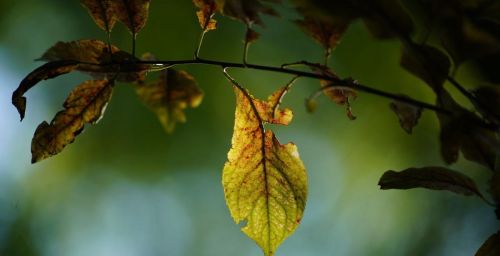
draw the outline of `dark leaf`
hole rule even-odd
[[[369,0],[358,3],[360,11],[362,12],[363,20],[366,26],[373,36],[380,39],[385,39],[403,36],[404,37],[408,36],[413,32],[414,28],[413,22],[409,14],[401,4],[399,0]]]
[[[310,36],[325,48],[326,51],[329,52],[336,47],[345,31],[346,31],[351,21],[350,19],[345,19],[343,20],[339,19],[335,20],[331,19],[326,19],[322,20],[316,17],[310,16],[305,16],[303,20],[296,20],[295,22],[304,32]]]
[[[402,102],[396,101],[390,103],[390,107],[393,112],[397,115],[401,126],[408,134],[412,134],[412,129],[417,125],[418,121],[421,116],[422,112],[422,108]],[[409,98],[407,95],[403,97]]]
[[[186,117],[184,111],[187,107],[195,108],[200,104],[203,98],[203,93],[192,76],[184,71],[177,71],[173,69],[169,69],[162,72],[159,80],[151,84],[136,84],[136,91],[140,98],[152,111],[156,113],[163,127],[167,133],[171,133],[178,122],[182,123],[186,121]]]
[[[126,25],[126,26],[133,35],[136,35],[145,25],[149,14],[149,10],[150,0],[116,0],[112,2],[112,7],[116,13],[117,19]]]
[[[12,103],[18,111],[22,121],[25,115],[26,103],[26,99],[23,95],[40,81],[50,79],[70,72],[76,69],[79,63],[69,60],[61,60],[47,63],[38,68],[33,71],[26,77],[22,80],[18,88],[13,92],[12,99]]]
[[[130,54],[121,50],[117,47],[113,45],[109,46],[104,42],[97,40],[79,40],[68,42],[58,42],[44,53],[40,59],[46,61],[67,60],[78,61],[79,63],[77,70],[91,74],[95,79],[108,79],[115,78],[119,81],[130,82],[134,82],[143,79],[151,65],[136,64],[137,59]],[[112,55],[109,52],[109,47],[111,50]]]
[[[475,256],[496,256],[500,255],[500,231],[488,238],[486,242],[482,245],[476,253]]]
[[[253,24],[263,25],[262,18],[261,20],[260,13],[274,16],[278,16],[277,12],[273,8],[267,4],[262,2],[268,2],[279,3],[281,0],[220,0],[220,7],[222,14],[229,17],[240,21],[250,26]]]
[[[81,0],[82,5],[87,9],[90,15],[98,26],[106,32],[110,33],[114,26],[116,22],[117,18],[115,10],[113,8],[113,3],[112,5],[113,0]]]
[[[441,152],[444,159],[448,164],[455,163],[458,159],[458,154],[460,150],[466,159],[476,162],[485,166],[494,171],[496,158],[500,151],[500,140],[497,133],[484,126],[482,120],[473,113],[463,108],[455,102],[451,96],[444,90],[438,94],[438,101],[437,105],[449,111],[451,115],[441,114],[438,113],[438,117],[441,127],[440,139],[441,143]]]
[[[448,76],[450,67],[451,65],[448,56],[436,48],[429,46],[423,46],[414,44],[403,46],[401,61],[401,66],[411,73],[424,81],[435,90],[439,90],[442,86]]]
[[[490,181],[490,192],[497,206],[497,216],[500,220],[500,174],[499,170],[496,170],[496,171],[493,175]]]
[[[498,123],[500,120],[500,87],[496,86],[484,86],[476,89],[473,92],[479,104],[478,109],[484,114],[486,118],[494,119]]]
[[[482,194],[479,191],[473,180],[464,174],[441,167],[425,167],[423,168],[409,168],[400,172],[396,172],[391,170],[384,173],[378,184],[383,190],[392,189],[400,189],[425,188],[435,190],[445,190],[467,196],[475,195],[483,198]]]
[[[245,40],[248,44],[252,43],[258,40],[260,36],[260,34],[254,30],[250,28],[248,28],[246,33]]]
[[[63,104],[65,110],[58,112],[50,124],[46,122],[41,123],[36,130],[32,143],[31,149],[32,153],[32,164],[59,153],[63,150],[65,146],[73,142],[78,134],[80,134],[86,123],[94,124],[98,122],[102,116],[108,103],[111,98],[113,87],[113,81],[103,80],[95,80],[85,82],[74,89]]]

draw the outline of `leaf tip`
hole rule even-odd
[[[16,108],[20,116],[20,121],[24,121],[23,120],[25,116],[26,102],[26,98],[22,96],[20,97],[18,96],[16,92],[15,91],[12,97],[12,103]]]

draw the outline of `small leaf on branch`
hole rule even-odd
[[[294,144],[290,143],[283,145],[279,143],[272,131],[264,131],[264,123],[288,124],[291,119],[291,111],[286,109],[282,110],[278,109],[279,101],[278,99],[282,97],[283,89],[273,94],[266,102],[254,99],[249,92],[236,85],[234,89],[237,98],[234,131],[232,141],[232,147],[228,154],[228,158],[223,171],[223,185],[227,205],[235,222],[247,221],[242,231],[256,242],[262,249],[266,256],[274,255],[277,248],[296,229],[302,218],[307,196],[307,178],[304,166],[298,155],[297,148]]]
[[[332,20],[326,19],[322,20],[317,17],[309,16],[305,16],[303,20],[296,20],[295,22],[304,32],[310,36],[322,46],[328,53],[338,45],[342,36],[347,29],[351,21],[350,19],[338,19]]]
[[[32,150],[32,163],[35,163],[59,153],[63,150],[65,146],[73,142],[82,131],[86,123],[95,124],[100,120],[111,97],[113,89],[113,81],[103,80],[93,80],[87,81],[75,88],[70,94],[63,105],[65,110],[58,112],[50,124],[46,122],[41,123],[37,128],[32,141],[31,152]]]
[[[157,115],[164,129],[167,133],[171,133],[178,122],[182,123],[186,122],[186,116],[184,111],[187,107],[194,108],[200,105],[203,98],[203,93],[197,84],[194,78],[185,71],[177,71],[173,69],[167,69],[161,73],[159,80],[150,84],[144,84],[142,83],[136,84],[136,91],[141,101]]]
[[[426,167],[422,168],[409,168],[400,172],[396,172],[391,170],[384,173],[378,184],[383,190],[392,189],[401,189],[424,188],[434,190],[445,190],[467,196],[476,195],[483,199],[484,199],[473,180],[464,174],[442,167]]]
[[[112,5],[113,0],[81,0],[82,5],[87,9],[90,15],[98,26],[103,30],[110,34],[116,22],[117,18],[115,10],[113,8],[113,3]]]
[[[260,35],[259,33],[254,30],[250,28],[248,28],[245,37],[245,41],[248,45],[249,44],[253,43],[259,39]]]
[[[422,108],[417,106],[411,105],[400,101],[390,102],[390,107],[393,112],[397,115],[401,126],[408,134],[412,134],[412,129],[416,126],[421,116],[422,112]],[[410,97],[404,95],[405,99]]]
[[[213,17],[218,8],[217,3],[213,0],[193,0],[194,5],[199,9],[196,13],[201,27],[205,32],[207,32],[211,30],[215,30],[217,27],[217,22]]]
[[[274,16],[279,16],[277,12],[271,7],[267,4],[262,3],[265,2],[272,2],[277,3],[282,2],[279,0],[220,0],[218,1],[222,14],[229,17],[240,21],[244,23],[248,26],[255,24],[263,26],[262,20],[260,16],[261,13]]]
[[[13,92],[12,99],[12,103],[16,108],[20,115],[21,121],[24,119],[26,106],[26,99],[23,95],[40,81],[49,79],[71,72],[77,68],[78,64],[77,62],[69,60],[61,60],[47,63],[36,69],[26,76],[21,82],[18,88]]]
[[[125,25],[133,35],[136,35],[145,25],[147,21],[149,13],[150,0],[116,0],[112,2],[112,7],[116,13],[117,19]]]
[[[500,231],[488,238],[485,242],[479,249],[476,253],[475,256],[496,256],[500,255]]]
[[[444,83],[448,75],[451,64],[447,55],[438,49],[431,46],[411,44],[403,47],[402,51],[402,55],[400,63],[402,67],[425,82],[435,90],[439,90]]]

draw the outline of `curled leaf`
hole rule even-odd
[[[87,123],[94,124],[100,120],[111,97],[113,88],[113,81],[102,80],[87,81],[75,88],[70,94],[63,105],[65,110],[58,112],[50,124],[46,122],[41,123],[37,128],[32,141],[31,152],[32,150],[32,163],[35,163],[59,153],[63,150],[65,146],[73,142],[78,134],[80,134]]]
[[[232,147],[228,154],[228,159],[223,170],[223,185],[227,205],[235,222],[247,221],[242,231],[256,242],[262,249],[267,256],[273,255],[280,243],[293,233],[302,219],[307,193],[307,178],[305,169],[294,144],[281,145],[271,131],[265,131],[263,126],[264,122],[286,124],[279,115],[271,116],[269,110],[278,108],[279,101],[276,100],[280,92],[273,94],[267,102],[258,101],[242,88],[235,86],[237,102],[234,131],[232,141]],[[279,109],[276,113],[283,113],[289,111]]]
[[[422,108],[402,102],[396,101],[390,103],[390,107],[393,112],[397,115],[401,126],[408,134],[412,134],[412,129],[416,126],[421,116],[422,112]],[[408,98],[408,96],[404,96]]]
[[[495,256],[500,255],[500,231],[488,238],[479,249],[476,253],[475,256]]]
[[[69,60],[61,60],[47,63],[36,69],[26,76],[21,82],[18,88],[13,92],[12,99],[12,103],[16,108],[20,115],[21,121],[24,119],[26,106],[26,99],[23,95],[40,81],[50,79],[70,72],[76,69],[79,63]]]
[[[159,80],[150,84],[137,84],[135,88],[140,100],[157,115],[163,127],[167,133],[171,133],[178,122],[182,123],[186,122],[186,117],[184,111],[187,107],[194,108],[200,105],[203,98],[203,93],[192,76],[184,71],[177,71],[173,69],[168,69],[162,72]]]
[[[199,9],[196,13],[201,27],[205,32],[212,30],[215,30],[217,27],[217,22],[213,17],[218,8],[217,4],[215,0],[193,0],[194,5]]]
[[[400,189],[423,188],[434,190],[445,190],[467,196],[475,195],[484,198],[478,189],[474,181],[464,174],[445,168],[432,166],[434,167],[414,168],[409,168],[400,172],[396,172],[391,170],[384,173],[378,184],[383,190],[392,189]]]

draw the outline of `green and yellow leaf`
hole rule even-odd
[[[163,127],[167,133],[171,133],[174,129],[177,123],[182,123],[186,122],[186,116],[184,111],[187,107],[194,108],[200,105],[203,98],[203,92],[198,86],[196,81],[191,75],[184,71],[177,71],[173,69],[167,69],[161,73],[159,80],[150,84],[145,84],[141,83],[136,85],[136,91],[141,101],[157,115]]]
[[[282,88],[271,96],[266,102],[254,99],[248,92],[235,85],[235,90],[237,101],[232,147],[228,154],[228,159],[223,170],[223,184],[226,201],[232,217],[236,223],[247,221],[242,231],[256,242],[262,249],[265,255],[273,255],[278,247],[298,226],[303,216],[307,194],[307,177],[305,168],[299,156],[296,146],[291,143],[281,145],[271,130],[264,131],[264,123],[282,124],[286,125],[291,121],[292,115],[289,109],[279,110],[278,106],[281,98],[286,90]]]
[[[41,123],[37,128],[33,139],[31,148],[32,154],[32,163],[35,163],[59,153],[69,144],[73,142],[78,134],[80,134],[86,123],[94,124],[98,122],[102,116],[109,101],[110,101],[113,89],[113,81],[105,80],[94,80],[87,81],[75,88],[70,94],[63,105],[65,110],[58,112],[50,124],[46,122]]]

